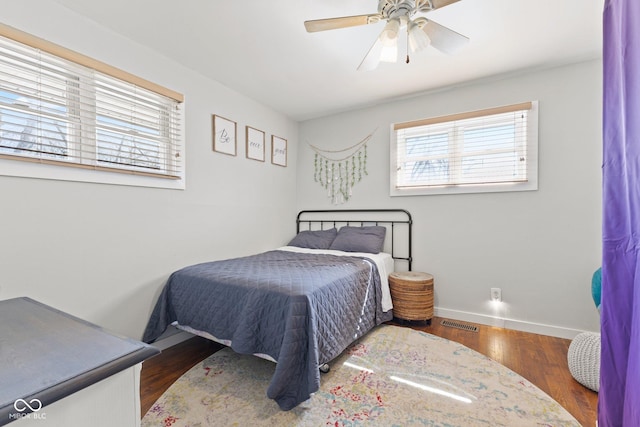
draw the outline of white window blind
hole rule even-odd
[[[34,162],[57,166],[70,166],[79,168],[171,179],[181,179],[184,171],[181,129],[182,106],[180,100],[96,69],[6,37],[0,37],[0,159]],[[74,53],[55,46],[72,58]],[[74,54],[81,59],[88,59],[78,54]],[[114,71],[106,65],[106,71]]]
[[[537,103],[530,102],[509,106],[397,124],[392,127],[391,183],[391,195],[500,191],[529,190],[537,188]]]

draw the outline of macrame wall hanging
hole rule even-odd
[[[362,180],[363,176],[368,175],[367,168],[367,144],[373,135],[374,131],[359,142],[347,148],[336,150],[324,150],[310,144],[309,145],[315,153],[314,162],[314,181],[317,182],[327,190],[327,195],[335,205],[345,203],[351,198],[353,186]]]

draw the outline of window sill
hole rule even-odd
[[[80,182],[155,188],[185,190],[185,181],[184,176],[179,179],[169,179],[150,176],[146,176],[123,173],[119,173],[59,166],[0,159],[0,175],[5,176]]]
[[[472,185],[474,184],[462,185],[448,185],[429,187],[419,187],[398,189],[393,186],[390,190],[390,196],[394,197],[399,196],[411,196],[432,195],[455,194],[485,193],[502,192],[534,191],[538,189],[537,181],[527,181],[529,182],[510,183],[490,184]]]

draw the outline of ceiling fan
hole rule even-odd
[[[386,25],[358,67],[358,70],[368,70],[376,68],[380,62],[398,62],[398,39],[401,30],[406,28],[408,44],[408,50],[412,53],[422,50],[431,45],[444,53],[451,54],[468,42],[468,38],[423,16],[416,16],[454,3],[460,0],[378,0],[378,13],[305,21],[306,32],[315,32],[377,23],[386,19]],[[409,61],[409,52],[407,52],[407,64]]]

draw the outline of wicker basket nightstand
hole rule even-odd
[[[419,320],[426,321],[429,325],[433,316],[433,291],[434,279],[431,274],[422,272],[394,272],[389,275],[389,284],[393,305],[394,316],[399,319],[413,321]]]

